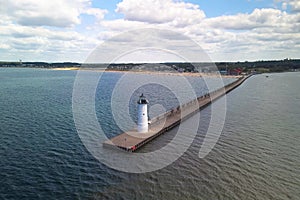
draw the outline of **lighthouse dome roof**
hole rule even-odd
[[[142,94],[139,98],[138,102],[136,103],[141,104],[148,104],[149,102],[143,94],[142,92]]]

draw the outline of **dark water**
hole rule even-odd
[[[76,71],[57,71],[30,69],[0,69],[0,199],[299,199],[300,193],[300,89],[300,73],[270,74],[268,79],[263,75],[258,75],[250,78],[242,85],[227,96],[227,114],[226,121],[222,134],[214,148],[203,160],[198,157],[198,152],[206,132],[210,116],[210,106],[201,111],[200,125],[197,136],[188,151],[174,163],[159,171],[143,174],[129,174],[116,171],[105,166],[92,157],[81,142],[75,128],[72,113],[72,90]],[[100,88],[96,96],[97,100],[109,101],[107,94],[113,87],[120,74],[111,74],[103,79],[107,86],[105,92]],[[176,132],[175,129],[147,145],[142,151],[154,149],[170,140]],[[96,104],[98,118],[107,114],[108,108],[102,105]],[[159,103],[161,99],[151,92],[151,87],[145,89],[153,100]],[[106,123],[109,129],[117,131],[109,116]],[[176,99],[172,98],[166,106],[171,107],[177,103]],[[198,93],[205,93],[205,88],[202,84]],[[134,113],[135,108],[132,103],[130,113]],[[162,92],[168,95],[167,88]]]

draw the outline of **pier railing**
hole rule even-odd
[[[244,81],[245,77],[240,77],[240,78],[233,82],[228,84],[227,85],[223,87],[208,93],[206,93],[196,99],[190,101],[186,103],[180,105],[175,108],[172,109],[155,117],[150,120],[150,127],[154,125],[163,121],[170,116],[178,114],[188,109],[192,106],[194,106],[201,101],[202,101],[205,99],[211,99],[212,101],[215,100],[231,90],[234,89],[233,87],[240,84],[239,83],[239,82]]]

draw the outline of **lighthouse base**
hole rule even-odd
[[[138,130],[139,133],[147,133],[148,131],[148,126],[138,126],[137,130]]]

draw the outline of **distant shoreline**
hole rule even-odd
[[[46,68],[44,69],[55,70],[63,71],[72,70],[80,70],[80,67],[66,67],[62,68]]]
[[[123,70],[102,69],[90,68],[70,67],[65,67],[67,68],[49,68],[49,70],[66,71],[76,71],[80,70],[81,71],[103,72],[116,73],[128,73],[139,74],[158,75],[178,76],[182,76],[201,77],[217,77],[234,78],[239,78],[243,76],[244,75],[223,75],[216,73],[210,73],[190,72],[181,72],[173,71],[175,72],[169,71],[171,72],[163,71],[147,71],[127,70],[121,71]]]
[[[197,69],[201,69],[201,72],[208,73],[214,73],[217,69],[222,75],[228,74],[233,75],[240,74],[240,72],[248,74],[253,73],[257,74],[260,73],[276,73],[281,72],[296,71],[300,71],[300,59],[291,59],[287,58],[282,60],[269,60],[234,62],[174,62],[152,63],[87,63],[65,62],[55,62],[51,63],[43,62],[21,62],[23,61],[16,62],[4,61],[0,61],[0,68],[5,67],[35,68],[39,68],[61,70],[76,70],[84,68],[98,70],[99,68],[108,71],[108,70],[125,72],[130,71],[137,71],[142,69],[152,71],[152,66],[159,67],[163,71],[167,71],[169,69],[180,72],[193,72],[197,73]]]

